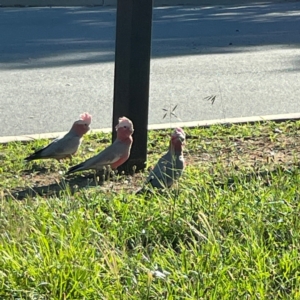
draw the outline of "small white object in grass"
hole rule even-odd
[[[191,275],[199,276],[199,273],[196,271],[191,270],[189,273]]]
[[[148,262],[150,262],[149,258],[147,257],[143,254],[142,257],[142,259]]]
[[[150,272],[152,273],[153,277],[161,279],[164,279],[168,276],[164,274],[164,273],[157,270],[155,271]]]
[[[95,149],[91,148],[86,149],[90,152],[95,152]]]
[[[63,174],[63,171],[61,171],[57,172],[61,175]]]
[[[109,216],[107,216],[106,219],[107,222],[110,223],[114,220]]]
[[[67,219],[68,216],[66,214],[62,213],[61,214],[60,216],[62,217],[60,218]]]
[[[280,128],[275,128],[274,131],[276,133],[282,133],[282,130],[278,129]]]
[[[153,276],[153,277],[161,279],[167,279],[165,278],[171,274],[171,273],[167,271],[163,270],[158,270],[158,269],[156,270],[151,272],[151,273]]]
[[[37,286],[41,286],[48,285],[50,284],[47,282],[42,282]]]

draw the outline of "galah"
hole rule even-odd
[[[117,138],[113,143],[98,154],[77,165],[70,168],[66,174],[70,174],[79,171],[93,169],[98,171],[103,169],[105,167],[110,166],[113,170],[117,168],[125,162],[129,157],[131,148],[133,141],[132,135],[134,131],[133,125],[132,121],[125,117],[120,117],[118,123],[115,128],[117,132]]]
[[[185,166],[185,162],[183,154],[183,146],[185,143],[186,136],[184,132],[181,128],[176,128],[172,133],[170,142],[168,152],[160,158],[158,162],[147,178],[146,183],[152,185],[152,187],[160,189],[167,187],[171,187],[174,181],[178,179],[182,174]]]
[[[84,113],[80,115],[80,119],[74,122],[70,131],[63,136],[54,140],[47,146],[37,151],[31,155],[25,158],[25,161],[29,162],[29,161],[41,159],[47,159],[51,158],[59,160],[66,158],[71,158],[77,151],[81,143],[83,135],[87,133],[90,129],[90,126],[92,117],[89,113]]]

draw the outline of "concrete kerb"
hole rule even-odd
[[[0,7],[58,7],[88,6],[117,6],[117,0],[0,0]],[[298,1],[296,0],[271,0],[269,1],[263,0],[203,0],[154,0],[153,2],[155,7],[162,6],[177,6],[181,5],[204,6],[229,5],[264,4],[273,3],[285,2]]]
[[[168,123],[156,124],[152,124],[148,126],[148,130],[157,130],[173,128],[178,127],[189,128],[202,127],[208,127],[212,125],[237,124],[251,124],[253,123],[267,121],[282,122],[290,120],[293,121],[300,120],[300,113],[295,113],[291,114],[283,114],[260,116],[255,116],[239,118],[231,118],[211,120],[201,121],[184,122]],[[0,137],[0,143],[5,144],[5,143],[14,142],[18,141],[27,142],[38,139],[53,139],[66,133],[67,132],[54,132],[52,133],[36,134],[13,136]],[[101,129],[95,129],[91,130],[91,133],[95,133],[100,132],[109,133],[113,130],[110,128],[103,128]]]

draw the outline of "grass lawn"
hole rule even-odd
[[[300,121],[279,123],[269,122],[229,126],[221,125],[204,128],[185,129],[187,136],[185,151],[187,165],[184,175],[171,190],[151,195],[136,195],[132,192],[140,187],[147,174],[128,176],[122,174],[100,184],[91,171],[64,177],[64,173],[71,164],[67,161],[62,163],[52,160],[38,161],[25,164],[22,160],[35,149],[45,145],[50,141],[38,140],[27,143],[16,142],[0,145],[0,299],[89,299],[274,299],[300,299],[300,191],[299,187],[300,177],[299,167],[300,157]],[[78,154],[73,160],[72,165],[94,155],[110,143],[110,135],[98,133],[86,137]],[[167,150],[170,130],[149,132],[149,145],[148,166],[154,165],[159,156]]]

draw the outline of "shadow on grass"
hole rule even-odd
[[[23,188],[16,188],[11,191],[6,192],[6,196],[18,200],[23,200],[29,197],[33,198],[37,196],[46,197],[59,197],[62,193],[67,192],[73,194],[80,190],[103,185],[104,181],[103,174],[96,174],[92,173],[92,174],[71,176],[66,178],[57,179],[55,183],[47,184],[39,186]]]
[[[54,183],[34,187],[20,188],[16,188],[5,193],[6,197],[11,197],[17,200],[23,200],[29,197],[33,198],[37,196],[46,197],[59,197],[62,193],[67,192],[71,194],[71,195],[83,189],[94,188],[98,186],[102,186],[111,180],[111,176],[105,176],[103,172],[95,174],[93,173],[82,175],[72,175],[69,177],[58,180]],[[270,170],[259,170],[242,174],[244,173],[237,173],[236,177],[228,177],[225,181],[215,177],[213,184],[214,185],[222,189],[235,189],[238,185],[247,183],[259,179],[262,184],[268,186],[272,186],[272,178],[279,175],[291,175],[298,174],[299,170],[300,164],[295,164],[288,167],[278,165]],[[144,193],[142,192],[135,193],[138,189],[134,182],[134,176],[133,179],[131,192],[138,195]],[[147,194],[147,198],[153,196],[153,192]],[[114,183],[119,181],[114,178]],[[123,187],[121,183],[117,183],[121,187]],[[158,194],[161,191],[157,191]]]

